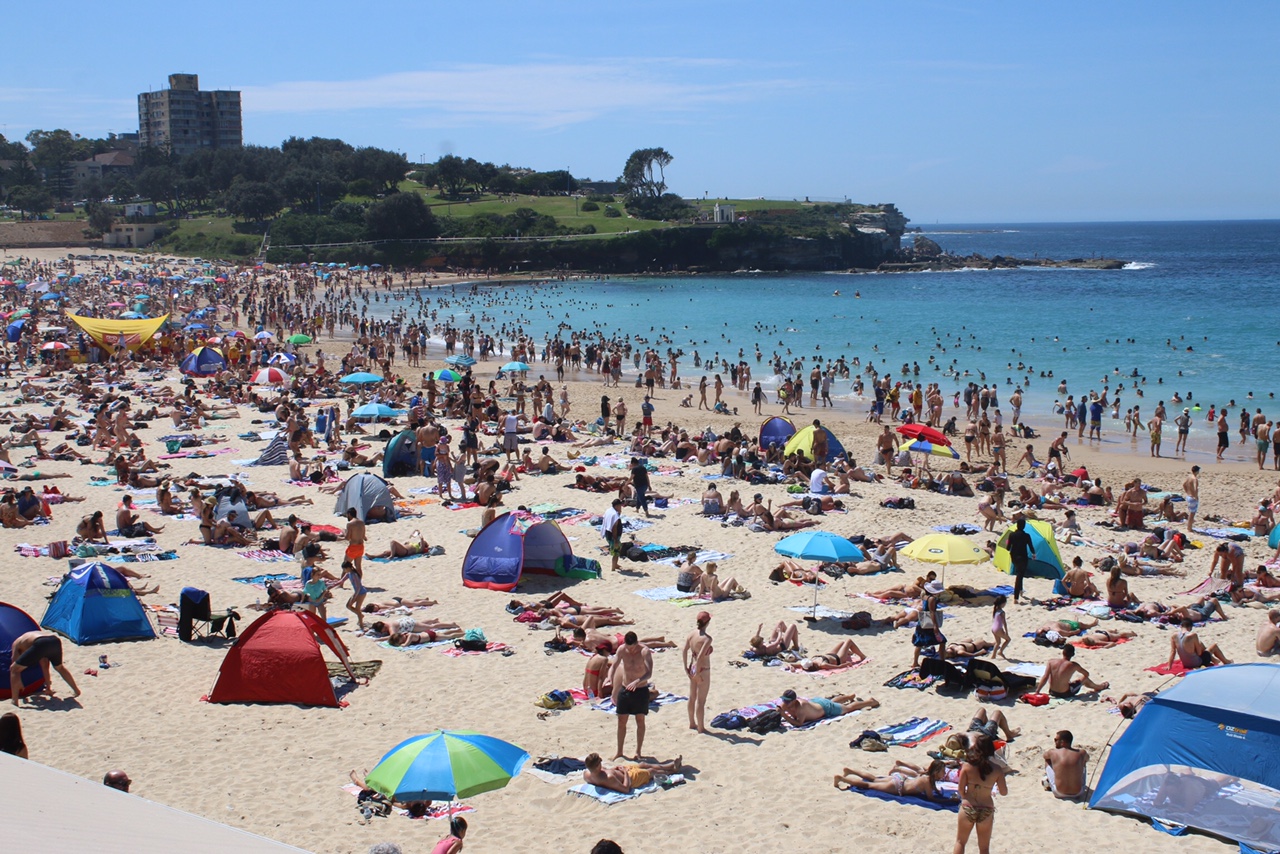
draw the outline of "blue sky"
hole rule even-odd
[[[633,148],[662,146],[674,155],[667,182],[681,195],[893,201],[918,223],[1280,218],[1280,170],[1274,160],[1280,123],[1280,3],[1194,3],[796,2],[575,2],[395,2],[135,2],[123,8],[66,0],[6,8],[5,71],[0,77],[0,131],[13,140],[33,129],[63,127],[87,135],[136,130],[136,92],[163,87],[170,72],[198,72],[203,88],[243,89],[246,142],[274,145],[290,135],[335,137],[433,159],[445,152],[595,178],[615,178]]]

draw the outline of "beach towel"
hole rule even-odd
[[[378,645],[381,647],[401,651],[415,651],[454,644],[452,640],[438,640],[434,642],[403,646],[396,646],[392,645],[389,640],[382,640]]]
[[[913,796],[899,796],[873,790],[856,788],[850,788],[848,791],[878,800],[910,805],[933,811],[946,811],[958,813],[959,801],[954,784],[937,784],[938,791],[945,794],[949,792],[954,799],[945,801],[939,800],[932,801]]]
[[[941,525],[933,527],[932,530],[944,533],[953,533],[965,535],[969,535],[978,534],[981,530],[978,526],[967,523],[960,523],[956,525]]]
[[[1245,539],[1251,539],[1254,535],[1253,530],[1248,528],[1232,527],[1216,527],[1212,528],[1194,528],[1193,532],[1219,539],[1227,539],[1243,541]]]
[[[1168,676],[1184,676],[1188,671],[1184,666],[1180,660],[1175,660],[1172,665],[1164,662],[1152,667],[1145,668],[1146,671]]]
[[[293,574],[286,574],[274,573],[272,574],[266,574],[249,577],[236,577],[232,579],[235,582],[263,587],[270,582],[294,579]]]
[[[366,556],[365,562],[387,563],[411,560],[432,556],[425,551],[420,553],[396,557],[386,557],[372,558]]]
[[[132,554],[111,555],[102,557],[102,561],[109,564],[142,563],[174,560],[178,559],[178,554],[173,550],[164,552],[155,552]]]
[[[488,642],[485,650],[464,650],[454,646],[447,649],[443,650],[443,654],[450,657],[458,657],[476,655],[481,655],[493,652],[500,652],[510,648],[507,644],[499,642]]]
[[[1194,587],[1179,595],[1191,595],[1202,596],[1208,594],[1216,594],[1225,590],[1230,584],[1230,580],[1218,578],[1207,577]]]
[[[925,690],[943,679],[943,675],[937,674],[922,677],[917,667],[896,675],[884,683],[885,686],[901,689],[908,689]]]
[[[822,605],[818,605],[816,609],[812,605],[808,606],[791,606],[789,610],[800,613],[813,616],[819,619],[830,619],[845,620],[853,617],[853,612],[832,609]]]
[[[859,661],[846,664],[838,668],[826,670],[806,671],[802,669],[799,665],[785,664],[783,666],[784,671],[791,673],[801,673],[808,676],[820,678],[824,678],[839,674],[845,673],[858,668],[872,660],[868,658]]]
[[[652,713],[658,711],[660,707],[687,701],[687,697],[678,695],[668,692],[663,692],[655,699],[650,700],[649,708]],[[593,710],[605,712],[611,714],[616,714],[612,696],[592,705]]]
[[[915,747],[941,733],[951,729],[950,725],[944,721],[922,717],[913,717],[902,723],[883,727],[876,730],[880,735],[883,742],[888,746],[898,746]]]
[[[1087,644],[1080,638],[1069,639],[1069,643],[1073,646],[1084,649],[1107,649],[1112,647],[1092,647]],[[1113,645],[1117,645],[1126,643],[1131,639],[1125,638],[1119,638],[1114,641]]]
[[[672,586],[640,590],[633,591],[633,594],[652,601],[664,601],[692,597],[696,594],[690,592],[681,592],[673,584]]]
[[[714,721],[737,717],[748,721],[767,711],[777,709],[781,706],[781,699],[776,699],[732,710],[725,714],[716,716],[711,723],[713,727],[725,729],[734,728],[717,725]],[[861,710],[830,718],[824,718],[798,727],[782,720],[782,731],[801,731],[813,729],[819,726],[830,724],[840,720],[853,717],[861,714]]]
[[[1038,680],[1045,673],[1045,665],[1031,662],[1019,662],[1003,668],[1006,672]]]
[[[248,551],[237,552],[238,556],[252,561],[269,563],[274,562],[294,562],[294,556],[290,553],[283,552],[278,550],[250,550]]]
[[[588,797],[596,800],[606,805],[611,805],[635,798],[654,792],[659,791],[660,787],[656,782],[651,780],[647,785],[633,790],[627,794],[608,789],[604,789],[593,784],[585,783],[573,787],[568,790],[568,794]]]

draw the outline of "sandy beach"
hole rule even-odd
[[[515,654],[450,658],[437,649],[401,651],[357,635],[351,622],[338,629],[354,660],[384,662],[372,681],[345,695],[345,709],[202,703],[213,683],[226,646],[182,643],[175,638],[80,647],[63,640],[68,664],[84,692],[79,701],[19,711],[32,760],[92,779],[113,768],[127,769],[138,795],[317,852],[357,852],[386,839],[421,853],[447,832],[447,822],[392,816],[364,822],[345,786],[350,770],[369,769],[400,740],[439,728],[477,730],[521,745],[532,757],[613,755],[616,718],[587,704],[543,717],[533,700],[548,691],[581,687],[586,657],[544,649],[553,633],[528,628],[503,610],[512,595],[463,588],[459,570],[482,510],[450,510],[434,500],[395,522],[369,526],[371,552],[418,531],[444,555],[364,566],[372,598],[429,597],[440,603],[416,614],[480,628]],[[864,731],[927,715],[963,732],[979,700],[884,685],[911,666],[910,628],[841,629],[839,618],[806,622],[801,609],[814,603],[813,587],[768,581],[780,534],[752,532],[703,517],[698,504],[673,501],[636,535],[642,541],[720,551],[719,575],[744,584],[752,598],[706,605],[715,645],[707,716],[776,698],[788,687],[810,697],[852,692],[881,704],[808,731],[757,735],[713,729],[707,736],[689,730],[685,703],[669,704],[650,716],[643,753],[661,760],[684,756],[686,784],[613,805],[566,794],[576,780],[551,782],[523,773],[503,789],[469,798],[467,851],[542,850],[586,851],[601,837],[613,838],[626,852],[811,850],[934,851],[950,849],[956,816],[835,790],[831,779],[846,766],[887,774],[895,758],[923,764],[944,738],[873,754],[848,747]],[[1022,732],[1008,747],[1009,797],[998,799],[993,843],[1000,851],[1057,840],[1105,840],[1120,850],[1152,850],[1167,840],[1143,822],[1056,800],[1041,788],[1042,754],[1062,728],[1096,758],[1123,722],[1106,699],[1160,688],[1169,678],[1145,670],[1168,658],[1171,628],[1105,620],[1104,627],[1133,629],[1138,637],[1112,649],[1080,650],[1076,660],[1111,688],[1042,709],[1008,701],[995,703]],[[562,588],[579,601],[623,609],[640,634],[683,643],[699,610],[634,594],[676,583],[673,566],[623,561],[621,572],[610,572],[597,529],[581,523],[562,527],[577,554],[603,562],[602,579],[578,581],[526,575],[517,596],[530,600]],[[89,477],[110,475],[102,466],[42,461],[38,471],[72,476],[51,482],[84,502],[54,506],[50,525],[0,530],[0,552],[11,555],[0,579],[0,598],[39,619],[66,561],[18,555],[15,546],[72,539],[81,516],[100,510],[111,520],[124,492],[113,485],[89,486]],[[297,570],[294,564],[254,562],[229,549],[182,544],[198,534],[196,521],[174,521],[143,511],[143,520],[166,525],[157,542],[178,552],[178,560],[132,565],[161,586],[144,604],[174,604],[183,585],[207,589],[216,610],[233,605],[251,623],[265,592],[232,578]],[[823,515],[819,527],[842,535],[923,535],[942,525],[981,524],[975,500],[882,484],[856,484],[845,514]],[[338,525],[333,496],[287,483],[285,467],[238,467],[232,460],[256,457],[266,443],[234,438],[268,416],[241,406],[241,418],[215,421],[197,434],[230,436],[209,459],[170,459],[172,473],[237,474],[255,489],[308,496],[315,504],[292,510],[312,522]],[[758,625],[798,621],[801,644],[818,653],[851,636],[868,657],[864,665],[822,679],[740,658]],[[1202,463],[1200,514],[1247,520],[1278,478],[1247,463]],[[1165,490],[1179,491],[1190,461],[1149,458],[1143,440],[1133,454],[1074,442],[1070,461],[1117,488],[1134,477]],[[817,599],[826,608],[884,618],[900,610],[858,595],[912,580],[932,567],[903,558],[902,571],[825,580]],[[658,390],[655,422],[757,435],[760,422],[744,396],[726,395],[741,415],[717,415],[679,407],[686,391]],[[505,506],[550,504],[603,514],[610,497],[572,490],[573,472],[521,477]],[[1140,600],[1187,605],[1186,592],[1205,578],[1215,540],[1196,535],[1206,548],[1188,551],[1179,576],[1129,578]],[[1234,661],[1255,661],[1254,636],[1266,609],[1226,606],[1229,619],[1199,631]],[[831,414],[807,407],[791,416],[800,426],[819,416],[859,462],[870,463],[879,426],[854,413]],[[1009,606],[1010,658],[1040,664],[1060,654],[1021,637],[1056,617],[1039,606]],[[718,467],[664,460],[652,488],[677,499],[698,499]],[[574,417],[595,417],[601,393],[639,413],[642,390],[584,379],[568,383]],[[949,638],[990,637],[990,607],[951,605],[943,628]],[[663,692],[688,693],[677,648],[655,654],[654,684]],[[1079,509],[1085,536],[1105,545],[1136,537],[1093,524],[1111,518],[1109,507]],[[1012,581],[989,565],[949,568],[945,580],[983,588]],[[790,499],[783,487],[716,481],[723,491],[761,492],[776,506]],[[1196,833],[1179,840],[1180,851],[1226,853],[1226,843]],[[2,411],[48,413],[42,405],[20,404],[11,378],[0,390]],[[1264,537],[1244,542],[1246,570],[1272,557]],[[153,438],[170,432],[167,418],[141,432],[151,458],[165,451]],[[1098,545],[1062,545],[1063,561],[1107,555]],[[903,494],[915,498],[915,510],[884,509],[880,502]],[[1030,579],[1030,596],[1050,598],[1051,581]],[[418,476],[395,479],[400,492],[434,483]],[[502,361],[477,364],[475,374],[487,384]],[[336,590],[328,613],[341,616],[345,590]],[[567,446],[550,445],[552,456],[565,461]],[[1060,523],[1063,511],[1042,511],[1041,517]],[[19,464],[31,449],[14,448],[11,459]],[[438,351],[422,369],[443,367]],[[625,473],[592,466],[592,475]],[[621,443],[597,453],[623,453]]]

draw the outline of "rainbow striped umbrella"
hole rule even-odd
[[[929,455],[945,457],[953,459],[960,459],[957,451],[948,445],[944,445],[922,440],[904,443],[899,447],[899,451],[907,451]]]
[[[523,749],[499,739],[472,732],[439,730],[433,733],[407,739],[391,749],[365,779],[367,786],[385,796],[401,801],[459,799],[504,787],[519,772],[530,756]]]

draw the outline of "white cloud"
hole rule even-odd
[[[422,119],[421,113],[437,114],[464,124],[507,123],[546,129],[583,123],[611,113],[672,114],[688,112],[721,103],[751,101],[771,92],[798,89],[806,84],[786,79],[745,79],[744,70],[722,61],[670,59],[621,60],[606,62],[535,62],[516,65],[470,64],[444,69],[404,72],[348,81],[294,81],[242,88],[245,113],[296,113],[368,110],[399,110],[410,114],[403,117],[409,122]]]

